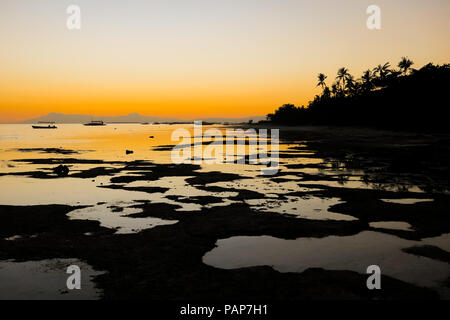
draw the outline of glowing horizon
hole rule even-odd
[[[357,79],[364,70],[389,61],[395,67],[402,56],[407,56],[414,61],[417,68],[429,62],[441,64],[450,62],[450,42],[448,37],[450,5],[449,1],[435,0],[425,2],[417,0],[377,1],[382,10],[382,30],[372,32],[366,28],[366,8],[373,3],[357,0],[333,1],[329,0],[313,1],[277,0],[217,1],[192,0],[146,1],[138,0],[124,1],[86,0],[68,1],[42,0],[30,2],[25,0],[3,0],[0,4],[0,69],[0,122],[16,122],[44,115],[50,112],[99,116],[124,115],[135,112],[143,115],[187,119],[198,117],[227,117],[232,118],[265,115],[283,104],[306,105],[318,92],[316,76],[321,71],[328,76],[328,83],[332,82],[339,67],[346,66]],[[66,27],[66,7],[71,4],[80,5],[82,16],[82,28],[78,31],[69,31]]]

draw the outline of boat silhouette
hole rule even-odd
[[[32,128],[35,129],[56,129],[58,128],[54,125],[49,125],[45,126],[39,125],[33,125]]]
[[[92,121],[89,123],[83,124],[86,126],[105,126],[106,124],[102,121]]]
[[[37,123],[39,124],[37,125],[32,125],[32,128],[35,129],[57,129],[57,128],[54,124],[54,122],[45,122],[41,121]],[[47,125],[42,125],[45,124]]]

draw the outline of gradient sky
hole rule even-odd
[[[409,56],[418,68],[429,62],[450,63],[450,1],[446,0],[313,0],[130,0],[126,1],[104,0],[0,0],[0,122],[17,121],[53,112],[101,115],[116,115],[136,112],[147,115],[172,116],[183,118],[222,116],[235,117],[267,114],[283,103],[306,104],[318,91],[316,77],[320,71],[334,79],[338,67],[346,66],[357,78],[364,69],[389,61],[395,66],[402,56]],[[82,30],[69,32],[66,27],[66,7],[71,4],[80,5],[82,14]],[[366,8],[373,3],[382,8],[382,31],[371,31],[366,28]]]

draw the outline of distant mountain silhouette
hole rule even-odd
[[[195,120],[201,120],[207,122],[221,122],[238,123],[247,122],[252,119],[255,122],[265,119],[265,116],[257,116],[241,118],[198,118],[190,120],[184,120],[176,118],[166,118],[141,115],[137,113],[131,113],[127,115],[115,116],[95,116],[79,114],[72,114],[54,113],[52,112],[44,116],[24,121],[20,123],[30,124],[40,122],[53,122],[62,124],[77,123],[86,123],[95,120],[101,120],[107,123],[142,123],[146,122],[150,123],[155,122],[192,122]]]

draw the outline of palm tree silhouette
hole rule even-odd
[[[338,80],[338,84],[341,89],[341,93],[344,93],[345,91],[345,83],[348,76],[349,75],[348,70],[347,68],[343,67],[338,70],[338,71],[336,79]]]
[[[318,76],[318,81],[319,81],[317,85],[317,86],[321,86],[324,89],[326,85],[325,81],[327,78],[327,76],[325,74],[321,73]]]
[[[440,102],[445,96],[446,85],[450,80],[450,64],[438,65],[428,64],[417,70],[411,67],[414,63],[406,57],[402,57],[396,65],[391,67],[389,62],[364,71],[357,77],[352,76],[347,68],[343,67],[338,70],[334,79],[327,80],[327,76],[322,73],[316,74],[317,86],[324,90],[315,96],[305,107],[299,107],[285,105],[277,109],[268,119],[274,123],[281,123],[301,125],[343,125],[347,126],[360,125],[371,127],[390,128],[401,128],[409,130],[417,129],[449,130],[446,121]],[[360,112],[362,105],[367,112]],[[423,105],[427,105],[427,111],[423,110]]]
[[[331,89],[331,93],[332,93],[335,98],[338,92],[338,85],[337,83],[333,83]]]
[[[354,79],[353,75],[349,74],[347,74],[347,76],[345,78],[347,91],[352,95],[356,93],[357,88],[357,84]]]
[[[404,75],[406,75],[408,70],[409,70],[414,63],[414,62],[410,60],[406,57],[402,57],[400,62],[399,62],[398,66],[401,70]]]
[[[387,76],[391,71],[389,68],[390,68],[390,63],[388,62],[383,65],[378,65],[378,66],[373,69],[375,70],[373,70],[375,74],[378,74],[380,80],[385,80]]]
[[[323,92],[322,96],[326,98],[329,98],[331,96],[331,92],[329,88],[327,87],[329,86],[325,86],[324,90],[323,88]]]
[[[372,71],[369,69],[365,71],[361,77],[360,80],[362,82],[362,86],[364,90],[371,90],[373,86],[373,82],[372,82],[374,77]]]

